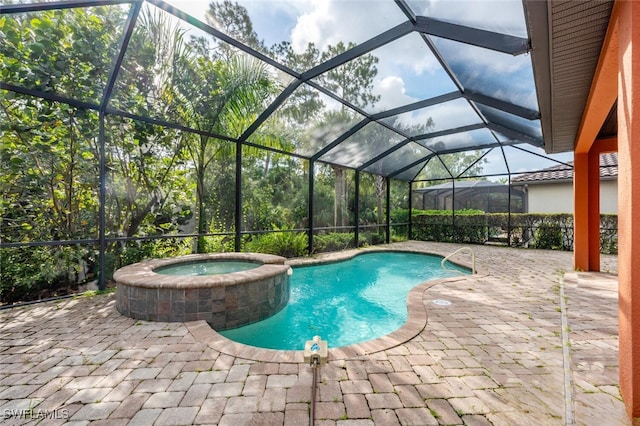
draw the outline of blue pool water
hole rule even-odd
[[[203,261],[175,264],[156,268],[154,272],[165,275],[190,276],[212,275],[232,273],[243,271],[259,267],[259,263],[244,261],[223,260],[225,261]]]
[[[290,299],[288,305],[275,315],[259,322],[220,332],[227,338],[248,345],[271,349],[302,350],[306,341],[317,335],[328,342],[329,347],[340,347],[377,338],[392,332],[402,326],[407,318],[407,294],[413,287],[428,280],[452,275],[440,268],[441,257],[403,252],[376,252],[359,255],[349,260],[319,265],[294,267],[290,284]],[[465,269],[448,264],[448,267],[468,273]]]

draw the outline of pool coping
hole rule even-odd
[[[412,339],[419,334],[426,328],[428,320],[427,308],[424,302],[424,296],[428,289],[439,284],[459,283],[470,279],[474,279],[487,274],[476,270],[476,274],[430,280],[417,285],[410,290],[407,296],[407,321],[398,329],[390,333],[375,339],[342,347],[329,348],[329,361],[342,360],[365,356],[398,346]],[[184,324],[197,341],[207,344],[210,348],[224,354],[244,359],[264,362],[285,363],[304,363],[303,350],[278,350],[255,347],[236,342],[221,335],[211,328],[206,321],[191,321]],[[408,252],[442,257],[442,254],[429,251],[413,250],[409,248],[394,248],[386,246],[377,246],[368,248],[356,249],[340,252],[327,253],[308,258],[289,259],[286,264],[292,266],[299,266],[342,261],[350,259],[360,254],[377,251]],[[452,263],[471,269],[470,265],[464,262],[457,261]],[[301,347],[305,346],[302,341]]]

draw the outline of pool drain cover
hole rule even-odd
[[[451,305],[451,302],[447,300],[440,299],[436,299],[432,301],[434,302],[433,303],[440,306],[447,306]]]

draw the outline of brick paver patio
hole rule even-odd
[[[474,246],[481,273],[473,277],[427,285],[417,293],[418,312],[426,309],[428,322],[418,319],[397,336],[417,334],[402,344],[380,350],[373,343],[358,350],[331,350],[329,363],[321,368],[315,424],[348,426],[381,425],[436,425],[441,424],[496,425],[629,424],[617,387],[617,281],[615,275],[571,272],[572,253]],[[1,424],[151,425],[206,424],[231,425],[308,425],[312,375],[299,353],[273,355],[269,360],[259,351],[221,340],[203,323],[154,323],[134,320],[117,314],[114,295],[100,295],[36,304],[0,311],[0,417]],[[447,254],[461,246],[407,241],[393,247]],[[603,255],[602,271],[617,272],[617,258]],[[433,304],[435,299],[449,300],[450,305]],[[380,340],[390,346],[393,340]]]

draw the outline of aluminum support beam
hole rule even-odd
[[[416,16],[415,30],[422,33],[447,39],[516,56],[529,52],[530,48],[529,40],[525,38],[499,33],[446,22],[422,16]]]

